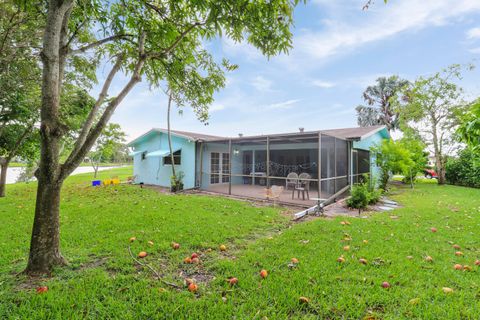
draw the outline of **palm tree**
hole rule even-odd
[[[397,129],[399,124],[398,117],[398,113],[393,110],[391,102],[391,98],[395,96],[397,92],[409,83],[408,80],[401,79],[397,76],[392,76],[388,77],[381,77],[376,80],[376,85],[367,87],[363,94],[363,98],[367,105],[360,105],[356,107],[358,125],[364,127],[378,125],[385,125],[389,131]]]

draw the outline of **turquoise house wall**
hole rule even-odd
[[[387,129],[383,127],[383,129],[368,137],[359,141],[353,141],[353,149],[359,149],[369,151],[371,150],[371,148],[382,143],[382,141],[386,139],[390,139],[390,135]],[[376,164],[376,159],[374,154],[370,152],[370,166],[371,176],[373,181],[378,181],[380,177],[380,168]]]
[[[170,187],[171,168],[170,165],[163,165],[163,157],[147,157],[143,161],[141,158],[141,153],[134,155],[134,173],[137,183],[142,183]],[[186,189],[195,187],[195,154],[196,146],[195,142],[186,138],[172,135],[172,149],[181,149],[181,165],[174,165],[177,172],[182,171],[184,174],[183,182]],[[134,151],[142,151],[152,152],[158,150],[169,150],[168,139],[168,134],[161,132],[153,131],[133,144]]]

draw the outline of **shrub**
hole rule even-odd
[[[353,186],[351,190],[351,194],[350,198],[348,198],[346,202],[348,207],[358,209],[360,214],[362,209],[365,209],[368,205],[370,200],[368,186],[364,183],[360,183],[362,184],[357,184]]]
[[[451,184],[464,186],[471,187],[480,188],[480,158],[470,151],[470,149],[465,149],[460,152],[458,158],[448,158],[446,165],[446,176],[447,182]]]

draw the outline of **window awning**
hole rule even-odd
[[[129,156],[133,156],[132,157],[145,151],[134,151],[130,153],[129,152]]]
[[[164,149],[162,150],[158,150],[150,152],[147,153],[146,157],[164,157],[170,155],[170,150],[168,149]],[[178,149],[173,149],[173,151],[174,153],[182,149],[180,148],[176,148]]]

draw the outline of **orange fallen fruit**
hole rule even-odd
[[[40,294],[43,293],[47,292],[48,291],[48,287],[46,286],[41,286],[40,288],[39,286],[36,290],[36,292]]]
[[[234,277],[233,277],[231,278],[230,278],[227,280],[230,286],[233,286],[237,284],[238,283],[238,279]]]
[[[345,251],[349,251],[350,250],[350,246],[346,245],[348,246],[344,246],[343,249]]]
[[[134,242],[136,239],[136,237],[131,237],[130,239],[129,237],[129,242]]]
[[[383,281],[381,286],[384,288],[386,288],[386,289],[391,287],[392,286],[388,283],[390,282]]]
[[[463,268],[464,267],[460,264],[455,264],[454,267],[455,270],[462,270]]]
[[[189,264],[193,263],[192,262],[192,259],[190,257],[186,257],[184,260],[184,263]]]
[[[191,263],[197,264],[201,262],[200,261],[199,258],[196,257],[191,259]]]
[[[474,263],[476,266],[480,266],[480,260],[477,259]]]
[[[463,267],[464,271],[472,271],[473,270],[471,266],[467,265],[466,265]]]
[[[264,269],[260,271],[260,275],[262,278],[266,278],[268,275],[268,274],[267,270]]]
[[[147,252],[143,251],[141,252],[139,252],[138,255],[139,258],[144,258],[148,255]]]
[[[191,254],[191,258],[194,259],[194,258],[198,258],[198,254],[194,252],[194,253]]]
[[[301,296],[300,298],[299,296],[299,302],[303,304],[308,304],[310,300],[309,298]]]
[[[178,250],[180,248],[180,244],[175,242],[171,242],[173,243],[171,245],[174,250]]]
[[[346,261],[344,257],[342,256],[338,258],[337,257],[337,262],[342,263],[344,263]]]
[[[447,287],[443,287],[442,290],[444,293],[448,294],[453,293],[454,290],[451,288]]]
[[[433,258],[431,256],[427,256],[426,258],[425,256],[425,260],[428,262],[433,262]]]
[[[300,261],[296,258],[292,258],[291,261],[293,264],[298,264],[299,262]]]
[[[454,249],[459,250],[462,248],[458,245],[456,244],[452,246]]]
[[[434,233],[438,231],[437,230],[435,227],[433,227],[430,229],[432,233],[433,231]]]
[[[222,245],[219,246],[219,249],[222,251],[226,251],[227,249],[227,247],[226,246],[222,244]]]
[[[368,262],[366,259],[362,258],[360,258],[359,261],[359,263],[366,265]]]
[[[456,251],[455,254],[457,256],[461,256],[464,254],[460,251]]]
[[[188,285],[188,290],[193,293],[197,291],[198,290],[198,286],[194,283],[193,282]]]

